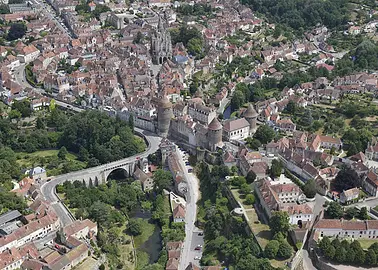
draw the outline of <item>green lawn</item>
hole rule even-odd
[[[363,249],[367,249],[374,243],[378,242],[378,239],[374,239],[372,240],[368,239],[365,239],[361,240],[357,240],[360,242],[361,246]]]
[[[149,264],[149,257],[148,253],[145,252],[140,250],[137,250],[137,269],[142,269]]]
[[[126,229],[126,224],[122,224],[124,225],[119,229],[120,233],[125,240],[125,242],[130,239],[130,243],[128,244],[124,243],[119,245],[120,253],[120,260],[124,263],[125,269],[129,269],[131,270],[135,269],[134,258],[134,252],[132,242],[132,237],[128,235],[125,233],[124,232]]]
[[[272,235],[270,230],[269,225],[262,223],[259,218],[257,213],[253,206],[244,204],[244,200],[239,193],[238,189],[232,189],[231,191],[236,200],[241,203],[244,209],[248,218],[248,224],[262,249],[266,248],[265,247],[272,238]],[[269,261],[274,267],[279,268],[285,268],[286,263],[291,259],[285,260],[279,260],[273,259]]]
[[[34,165],[33,164],[33,160],[35,160],[41,158],[56,157],[59,151],[58,149],[53,149],[51,150],[45,150],[37,151],[32,153],[22,152],[18,152],[16,153],[18,158],[17,162],[21,165],[26,167]],[[76,155],[72,153],[68,153],[66,157],[68,161],[69,160],[77,160],[77,156]]]
[[[237,189],[232,189],[234,190],[231,190],[233,195],[237,201],[241,203],[245,210],[247,216],[249,220],[248,224],[260,245],[263,249],[264,249],[267,244],[272,237],[269,226],[266,224],[261,223],[256,212],[256,211],[253,206],[244,204],[244,200],[241,197]]]
[[[143,219],[139,219],[140,221],[142,234],[135,237],[134,238],[135,247],[138,248],[145,242],[148,240],[153,233],[155,228],[155,225],[148,222],[147,220]]]
[[[95,258],[90,257],[88,258],[83,262],[79,264],[79,265],[74,268],[77,270],[81,270],[94,269],[96,265],[97,261],[97,260],[93,259]]]

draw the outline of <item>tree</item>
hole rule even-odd
[[[295,102],[291,100],[290,100],[287,105],[285,109],[285,113],[286,112],[290,114],[293,115],[295,114],[297,110],[297,106]]]
[[[240,188],[241,193],[246,195],[251,193],[252,191],[251,186],[249,184],[245,183],[246,184],[243,184]]]
[[[368,249],[370,250],[374,250],[377,255],[378,251],[378,242],[376,242],[372,244]]]
[[[253,205],[255,202],[255,198],[253,194],[247,194],[245,198],[245,203],[249,205]]]
[[[347,152],[347,156],[352,156],[358,153],[359,152],[355,144],[356,143],[351,143],[349,147]]]
[[[359,241],[353,241],[350,246],[350,248],[354,251],[355,255],[355,263],[359,264],[363,264],[365,261],[365,253],[360,244]]]
[[[275,134],[274,130],[270,127],[266,125],[263,125],[259,126],[254,135],[254,138],[258,139],[262,144],[267,144],[267,143],[272,141],[275,136]]]
[[[27,28],[25,24],[21,23],[13,23],[10,28],[8,32],[7,38],[10,42],[11,41],[21,38],[25,35]]]
[[[10,14],[10,11],[7,5],[5,4],[1,4],[0,7],[0,14]]]
[[[354,207],[351,207],[346,210],[346,215],[351,219],[352,219],[358,215],[359,213],[358,209]]]
[[[78,157],[80,161],[87,162],[89,159],[89,153],[87,149],[83,147],[80,147],[79,151],[79,155]]]
[[[313,119],[314,121],[311,110],[310,109],[306,109],[304,113],[302,118],[302,122],[304,126],[311,126],[313,123]]]
[[[168,189],[171,186],[172,182],[172,176],[170,172],[160,169],[159,169],[154,173],[153,177],[154,181],[154,188],[158,193],[162,193],[164,189]]]
[[[281,161],[277,159],[273,159],[270,170],[270,173],[271,177],[275,178],[280,176],[282,172],[283,168],[282,162]]]
[[[360,179],[358,175],[355,170],[354,170],[348,166],[344,165],[337,175],[333,184],[334,189],[340,192],[356,187],[358,187],[360,182]]]
[[[370,248],[366,254],[365,258],[365,262],[367,265],[371,265],[372,266],[377,264],[377,256],[374,250],[371,249]]]
[[[331,243],[329,237],[325,236],[324,236],[320,242],[319,245],[320,249],[324,251],[325,250],[330,246],[331,246]]]
[[[260,141],[254,138],[249,137],[245,140],[247,141],[247,146],[254,150],[258,150],[261,146],[262,145]]]
[[[257,176],[256,175],[254,172],[255,171],[250,170],[247,175],[246,178],[247,183],[249,184],[253,183],[256,179]]]
[[[38,116],[36,123],[36,128],[39,129],[45,129],[45,123],[43,118],[39,117]]]
[[[202,53],[203,45],[203,39],[201,38],[194,38],[190,39],[187,45],[187,49],[190,55],[196,56]]]
[[[329,216],[334,219],[338,219],[342,217],[343,215],[343,210],[340,204],[336,202],[330,202],[330,203],[326,211]]]
[[[360,210],[358,215],[359,219],[364,220],[368,220],[369,218],[367,207],[362,207]]]
[[[279,248],[277,253],[277,257],[281,258],[282,259],[287,259],[291,257],[293,250],[289,243],[285,240],[279,244]]]
[[[88,168],[93,167],[99,166],[100,164],[99,160],[93,157],[89,159],[87,165]]]
[[[271,240],[266,246],[264,252],[264,256],[270,259],[274,259],[277,255],[277,253],[279,249],[280,243],[276,240]]]
[[[22,117],[21,113],[17,110],[11,110],[8,115],[9,118],[12,119],[20,119]]]
[[[134,117],[131,113],[128,120],[128,124],[131,130],[134,130]]]
[[[237,110],[245,103],[246,99],[244,93],[241,91],[236,90],[233,95],[233,96],[231,100],[231,105],[232,111],[236,111]]]
[[[58,158],[62,160],[65,160],[68,153],[67,149],[65,148],[67,147],[62,146],[59,150],[58,154]]]
[[[140,44],[143,40],[144,36],[143,35],[139,30],[133,41],[134,44]]]
[[[280,232],[285,235],[288,231],[290,229],[289,216],[287,212],[279,211],[274,211],[270,219],[269,225],[273,235]]]
[[[140,235],[142,232],[142,230],[140,222],[136,219],[133,219],[129,220],[127,228],[129,233],[134,236]]]
[[[30,104],[30,103],[31,102],[26,99],[25,99],[21,101],[14,100],[14,101],[11,107],[13,109],[11,110],[16,110],[20,112],[23,118],[24,117],[30,117],[32,112]]]
[[[313,179],[309,179],[305,184],[303,188],[304,194],[305,194],[307,198],[314,198],[317,192],[315,180]]]
[[[355,259],[355,251],[349,247],[347,248],[346,249],[346,254],[347,252],[346,261],[349,263],[354,263]]]
[[[346,252],[345,248],[341,247],[342,248],[335,249],[335,255],[334,257],[337,262],[341,263],[345,262],[346,258]]]
[[[335,255],[335,251],[336,251],[334,247],[332,245],[328,246],[324,251],[323,249],[324,254],[326,257],[327,258],[331,260],[333,259]]]

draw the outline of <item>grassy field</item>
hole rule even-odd
[[[134,238],[135,247],[137,248],[141,246],[142,244],[148,240],[153,233],[155,228],[155,225],[148,222],[147,220],[143,219],[137,219],[140,220],[142,234],[135,237]]]
[[[272,234],[268,225],[261,222],[255,209],[252,205],[246,205],[243,198],[240,194],[238,189],[232,189],[231,191],[236,200],[241,203],[243,207],[248,218],[248,224],[262,249],[266,248],[265,247],[272,238]],[[291,259],[285,260],[279,260],[273,259],[269,261],[274,267],[279,268],[284,268],[286,264]]]
[[[358,240],[359,243],[360,241],[361,246],[363,249],[367,249],[373,244],[377,242],[378,242],[378,239],[371,240],[369,239],[364,239],[362,240]]]
[[[264,249],[267,244],[272,237],[269,226],[260,222],[257,214],[256,211],[253,206],[244,204],[244,201],[239,193],[237,189],[233,189],[232,192],[233,196],[235,197],[237,201],[241,203],[244,208],[244,209],[249,220],[248,224],[255,236],[261,247]]]
[[[134,255],[134,251],[132,243],[132,237],[124,233],[123,233],[126,229],[126,224],[124,224],[119,230],[122,235],[125,239],[126,243],[129,239],[130,243],[128,244],[121,244],[119,245],[120,253],[120,260],[124,263],[125,269],[129,269],[131,270],[135,269],[135,265],[134,260],[135,260]]]
[[[32,166],[34,161],[40,158],[44,158],[53,157],[57,156],[57,155],[59,151],[58,149],[54,149],[52,150],[46,150],[38,151],[31,153],[21,152],[17,152],[17,156],[18,158],[17,162],[22,166],[29,167],[27,166]],[[77,157],[76,155],[72,153],[68,153],[66,157],[68,161],[69,160],[76,160],[77,162]]]
[[[140,221],[142,234],[135,237],[134,238],[134,242],[136,250],[137,258],[137,269],[141,269],[145,266],[149,264],[149,257],[148,253],[140,249],[139,247],[151,237],[155,229],[155,225],[148,222],[147,220],[143,219],[139,219]]]
[[[77,270],[81,270],[94,269],[97,263],[97,261],[91,257],[88,258],[83,262],[74,268]]]

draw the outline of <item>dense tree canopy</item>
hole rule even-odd
[[[112,118],[105,114],[94,110],[82,112],[71,117],[66,125],[60,140],[60,145],[66,147],[68,151],[78,153],[82,146],[83,147],[88,150],[89,156],[95,158],[101,163],[105,163],[134,155],[144,150],[144,143],[139,139],[135,137],[128,124],[116,118]]]
[[[332,184],[333,184],[334,189],[340,192],[359,186],[360,179],[358,175],[354,170],[347,166],[343,166],[341,170],[339,172]]]
[[[350,74],[356,71],[367,70],[374,70],[378,69],[378,45],[370,40],[363,40],[355,49],[351,51],[336,63],[336,67],[334,71],[333,71],[336,75],[343,76]]]
[[[325,25],[332,28],[341,26],[347,22],[349,13],[347,6],[348,1],[340,0],[282,0],[242,0],[242,3],[250,5],[252,9],[264,14],[269,18],[276,22],[285,24],[293,28],[298,30],[312,27],[318,24]]]
[[[287,234],[288,230],[290,229],[289,216],[287,212],[279,211],[274,211],[270,219],[269,224],[271,230],[273,234],[273,235],[277,233]]]
[[[8,32],[7,38],[10,42],[11,41],[21,38],[25,35],[27,28],[25,24],[21,23],[13,23],[10,28]]]
[[[275,134],[274,130],[270,127],[266,125],[260,125],[254,135],[255,138],[261,142],[261,143],[266,144],[270,142],[274,139],[275,135]]]
[[[377,243],[372,244],[366,251],[362,248],[360,242],[357,240],[352,241],[344,240],[341,242],[336,238],[331,242],[329,238],[325,235],[319,243],[319,247],[322,252],[324,256],[330,260],[335,261],[341,264],[350,264],[358,266],[362,266],[362,265],[371,267],[377,265],[377,255],[378,247]]]
[[[343,215],[343,210],[340,204],[337,202],[332,201],[329,205],[326,211],[329,216],[334,219],[338,219],[342,217]]]
[[[211,170],[207,164],[201,163],[199,166],[200,189],[202,194],[200,205],[204,215],[205,233],[205,247],[201,261],[203,265],[213,265],[215,255],[217,260],[224,261],[224,266],[235,266],[235,268],[244,270],[257,269],[273,269],[268,260],[260,258],[260,251],[255,239],[245,234],[245,224],[242,218],[231,215],[227,197],[223,196],[222,191],[221,184],[219,180],[227,171],[218,167]]]
[[[304,194],[309,198],[314,198],[317,192],[316,188],[316,184],[314,179],[309,179],[305,184],[303,188]]]

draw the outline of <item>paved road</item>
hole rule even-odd
[[[36,5],[40,5],[41,6],[41,10],[40,8],[42,14],[52,20],[56,25],[62,32],[65,35],[72,37],[71,34],[67,28],[61,24],[62,20],[58,16],[51,6],[43,0],[32,0]]]
[[[19,67],[15,68],[13,72],[14,76],[14,80],[20,85],[25,88],[29,88],[33,89],[38,92],[42,95],[47,95],[47,93],[44,89],[40,88],[35,88],[27,82],[25,74],[25,64],[21,64]],[[55,100],[56,104],[57,105],[64,108],[79,112],[83,111],[84,109],[65,102],[57,100]]]
[[[197,212],[197,202],[199,198],[199,183],[196,175],[192,173],[188,173],[188,166],[186,166],[184,161],[185,155],[181,150],[178,150],[178,154],[180,158],[180,162],[185,174],[185,178],[187,182],[188,186],[188,191],[186,195],[186,200],[185,233],[185,238],[182,252],[180,262],[179,269],[182,270],[186,268],[191,261],[198,266],[200,261],[193,258],[197,256],[201,258],[202,251],[194,251],[194,248],[198,245],[203,245],[203,236],[198,236],[199,229],[195,227],[196,216]]]
[[[346,206],[349,207],[360,207],[360,208],[365,206],[366,207],[369,209],[369,208],[373,208],[378,205],[378,198],[371,198],[373,199],[368,199],[363,202],[353,204]]]
[[[57,213],[61,220],[61,223],[65,226],[73,222],[73,218],[71,215],[62,204],[57,197],[55,193],[55,189],[57,185],[64,183],[65,181],[79,179],[84,177],[89,174],[111,167],[114,167],[122,164],[126,162],[132,162],[142,158],[146,158],[150,154],[154,153],[158,150],[161,139],[155,134],[135,128],[136,131],[142,133],[145,137],[149,144],[147,149],[145,152],[120,160],[106,164],[70,173],[54,177],[50,182],[46,182],[41,185],[41,191],[46,200],[50,202],[52,206]]]

